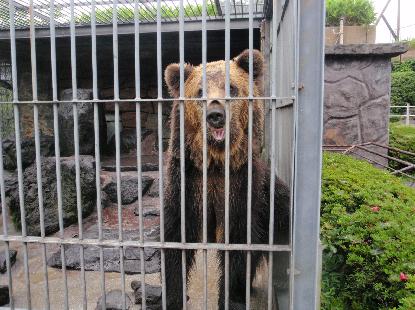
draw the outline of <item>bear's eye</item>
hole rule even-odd
[[[238,91],[237,87],[231,84],[230,87],[230,96],[233,97],[237,97],[238,95]]]

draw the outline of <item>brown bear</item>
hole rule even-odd
[[[225,101],[217,98],[225,98],[225,61],[215,61],[206,64],[207,122],[208,169],[207,188],[207,225],[208,243],[223,243],[225,227],[225,126],[226,122]],[[248,100],[242,99],[230,100],[230,140],[229,239],[230,243],[243,244],[247,242],[247,196],[248,162]],[[202,242],[203,144],[203,101],[195,99],[184,103],[185,136],[185,227],[187,243]],[[264,128],[264,105],[262,100],[255,99],[253,103],[252,203],[252,244],[269,244],[270,185],[270,170],[267,164],[260,159],[260,149]],[[168,151],[165,197],[165,240],[171,242],[181,242],[180,217],[180,134],[179,103],[175,100],[171,114],[171,133]],[[229,251],[229,309],[245,309],[246,261],[246,251]],[[166,250],[165,272],[166,276],[167,310],[182,309],[182,267],[180,250]],[[276,177],[275,194],[275,243],[282,244],[288,243],[289,220],[289,190],[283,182]],[[230,97],[248,97],[249,87],[249,52],[246,50],[230,61]],[[186,63],[184,70],[184,94],[186,98],[199,98],[202,93],[202,65],[195,67]],[[253,50],[253,59],[254,97],[262,97],[263,57],[259,51]],[[165,81],[172,97],[178,98],[179,94],[180,68],[178,64],[170,64],[165,71]],[[224,309],[224,252],[220,250],[218,256],[220,275],[218,309]],[[251,265],[252,282],[257,267],[264,253],[252,252]],[[194,262],[195,250],[187,250],[187,276]]]

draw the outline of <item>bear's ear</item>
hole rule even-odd
[[[176,98],[179,97],[180,85],[180,65],[176,63],[171,64],[166,67],[164,77],[170,93],[172,95],[171,96]],[[188,80],[187,79],[190,75],[193,70],[193,66],[189,64],[185,64],[184,71],[184,81]]]
[[[260,51],[255,49],[253,49],[253,78],[256,79],[262,76],[263,72],[263,64],[264,62],[263,57]],[[235,63],[241,68],[248,73],[249,73],[249,50],[247,49],[240,54],[236,57],[234,59]]]

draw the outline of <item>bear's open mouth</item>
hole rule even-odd
[[[214,139],[219,142],[223,141],[225,136],[225,129],[223,128],[216,128],[210,127],[211,132]]]

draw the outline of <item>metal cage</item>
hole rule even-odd
[[[186,267],[185,253],[189,250],[199,250],[202,256],[203,268],[203,297],[199,308],[208,309],[208,278],[207,252],[213,251],[225,251],[225,309],[229,309],[229,251],[241,251],[247,254],[247,280],[253,272],[249,264],[252,251],[264,251],[269,258],[267,266],[264,270],[265,300],[260,308],[277,309],[319,309],[321,254],[319,232],[323,78],[323,46],[324,0],[202,0],[159,0],[155,1],[121,0],[110,1],[58,0],[45,1],[19,0],[0,0],[0,47],[4,52],[0,57],[0,62],[11,64],[12,101],[2,100],[1,105],[13,105],[21,232],[14,233],[10,227],[3,160],[4,142],[0,142],[0,180],[3,223],[3,232],[0,236],[5,255],[7,272],[1,281],[9,286],[10,308],[49,309],[53,299],[64,309],[86,309],[92,305],[88,297],[89,286],[84,264],[84,247],[92,245],[99,247],[99,280],[101,292],[105,302],[106,280],[104,248],[119,249],[120,278],[119,287],[122,293],[122,307],[126,308],[126,276],[124,268],[125,247],[139,248],[142,289],[145,287],[146,275],[144,263],[145,249],[158,248],[161,253],[161,266],[162,308],[166,310],[165,251],[171,249],[182,250],[182,266]],[[211,31],[222,30],[224,34],[224,59],[226,64],[225,109],[228,116],[230,105],[235,98],[230,97],[229,66],[231,59],[231,32],[235,29],[247,29],[247,36],[236,39],[245,41],[249,50],[249,95],[245,99],[249,101],[248,150],[248,187],[247,244],[233,244],[229,242],[229,171],[230,125],[225,126],[225,243],[208,243],[206,233],[207,166],[206,117],[203,121],[203,180],[203,240],[198,243],[186,243],[184,223],[185,210],[184,109],[187,102],[193,99],[184,97],[184,69],[187,32],[198,32],[201,36],[200,56],[203,67],[203,116],[206,112],[206,64],[209,60],[207,34]],[[137,137],[141,137],[140,108],[146,101],[157,104],[157,115],[160,221],[160,241],[147,241],[143,231],[142,176],[141,139],[137,138],[136,168],[138,177],[139,240],[128,240],[124,237],[121,195],[120,106],[129,103],[135,104]],[[272,172],[269,181],[272,189],[278,175],[291,188],[290,241],[288,245],[275,245],[271,237],[268,244],[252,244],[251,239],[252,137],[252,104],[255,99],[262,99],[266,107],[264,158],[269,164]],[[178,98],[180,107],[181,201],[181,242],[165,242],[164,229],[163,108],[172,101],[163,91],[163,35],[177,32],[180,69],[180,93]],[[82,103],[93,104],[95,148],[96,204],[98,238],[85,238],[83,233],[80,170],[80,152],[78,122],[78,106]],[[114,103],[116,183],[118,218],[118,238],[108,239],[103,236],[103,212],[101,192],[101,152],[99,120],[99,107],[106,102]],[[73,103],[73,124],[76,191],[79,228],[78,235],[70,238],[64,235],[63,207],[58,108],[63,103]],[[56,206],[59,218],[59,234],[55,236],[46,235],[45,227],[44,198],[42,186],[42,160],[39,121],[39,112],[42,104],[53,107],[54,156],[56,163],[57,197]],[[35,156],[40,224],[40,236],[30,235],[26,228],[24,180],[21,143],[21,108],[26,105],[32,106],[35,144]],[[156,36],[156,58],[157,92],[156,98],[143,98],[140,92],[142,80],[140,73],[140,39],[145,32]],[[120,99],[119,78],[119,35],[131,34],[131,48],[134,52],[135,97],[128,99]],[[104,35],[112,36],[113,86],[113,99],[102,99],[99,95],[100,74],[97,63],[97,39]],[[90,38],[92,99],[78,99],[77,60],[77,40],[80,36]],[[56,63],[56,40],[65,37],[70,41],[70,70],[73,97],[67,101],[59,97],[59,73]],[[37,41],[47,37],[49,42],[52,97],[45,100],[38,97],[37,56]],[[17,51],[16,44],[30,39],[30,61],[32,92],[32,100],[19,100],[19,75],[18,64],[25,61]],[[265,59],[264,96],[259,98],[253,96],[253,65],[254,31],[260,29],[261,37],[258,41]],[[80,247],[81,263],[77,299],[68,287],[67,278],[69,271],[65,267],[65,245],[76,245]],[[59,245],[62,264],[63,295],[59,295],[48,283],[48,245]],[[10,257],[11,245],[19,244],[23,257],[24,284],[16,282]],[[30,246],[39,246],[43,264],[36,267],[30,265]],[[258,307],[252,302],[251,283],[246,280],[246,309]],[[33,292],[42,292],[42,304],[33,303]],[[186,308],[187,285],[183,285],[183,300]],[[274,212],[273,193],[271,189],[271,219]],[[272,219],[268,228],[273,236],[274,224]],[[146,309],[146,299],[143,297],[141,307]]]

